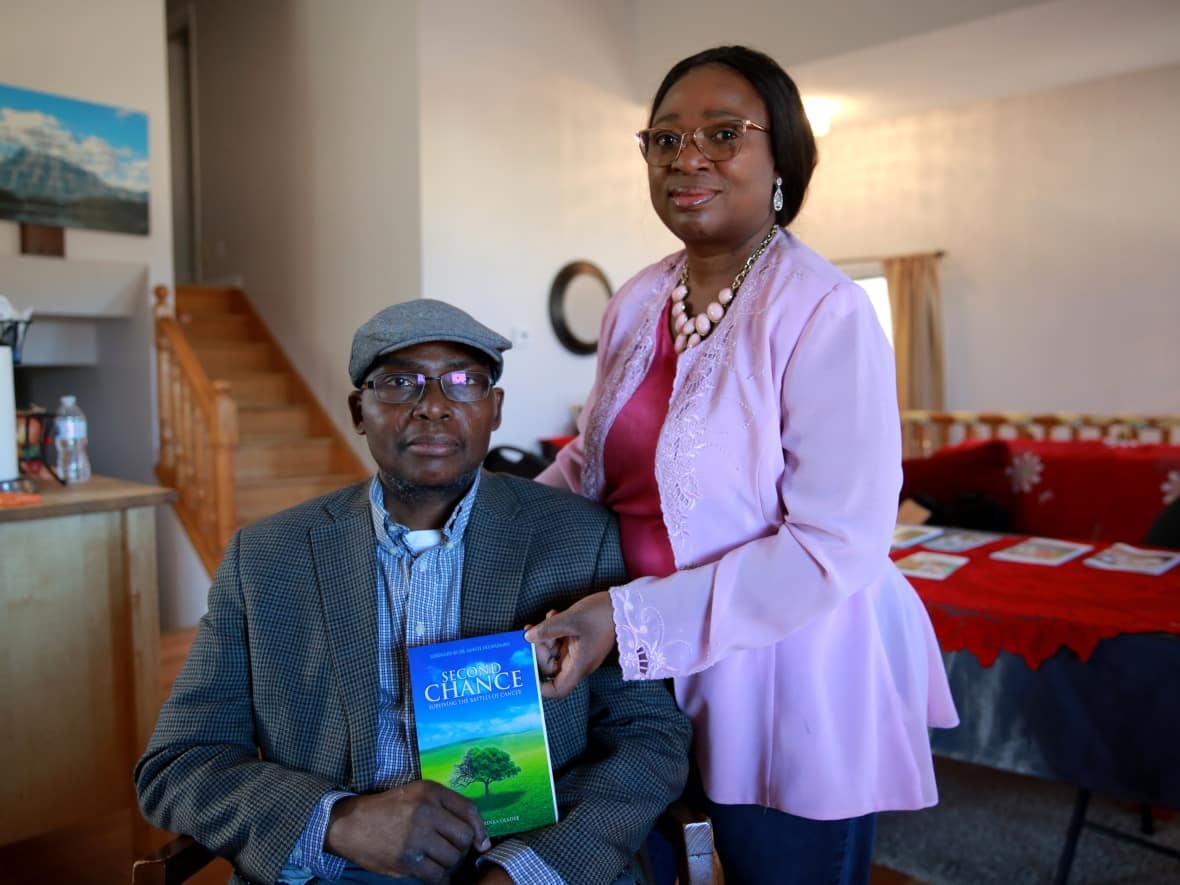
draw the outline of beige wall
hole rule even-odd
[[[347,356],[353,330],[386,303],[417,296],[421,283],[419,234],[417,28],[415,4],[379,0],[349,0],[343,16],[341,4],[304,0],[199,0],[194,5],[203,254],[199,257],[204,281],[239,281],[319,398],[341,426],[347,426]]]
[[[451,301],[518,342],[506,357],[504,423],[492,442],[535,449],[538,438],[568,431],[571,405],[582,402],[593,378],[594,357],[571,355],[560,346],[549,325],[547,307],[550,284],[562,265],[582,258],[599,264],[615,288],[644,266],[678,247],[650,209],[644,166],[630,134],[646,122],[646,106],[629,98],[626,77],[631,42],[626,2],[581,3],[576,0],[506,0],[493,4],[445,2],[421,4],[421,140],[423,286],[425,295]]]
[[[506,420],[492,442],[536,447],[538,438],[567,431],[571,405],[582,400],[593,376],[593,359],[564,352],[549,328],[547,305],[550,282],[562,265],[577,258],[596,261],[615,285],[675,246],[648,207],[643,167],[629,134],[643,123],[645,108],[627,97],[626,71],[630,40],[629,3],[532,0],[409,2],[351,0],[345,8],[314,2],[196,0],[195,17],[204,280],[240,281],[340,425],[347,427],[345,361],[351,333],[364,318],[385,304],[413,297],[436,297],[458,304],[519,342],[508,358]]]
[[[985,409],[1180,412],[1180,361],[1176,351],[1180,317],[1175,255],[1180,254],[1180,178],[1173,169],[1180,152],[1180,65],[854,128],[821,139],[820,167],[796,231],[829,258],[946,249],[942,275],[946,318],[948,407]]]

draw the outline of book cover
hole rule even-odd
[[[909,525],[900,523],[895,526],[893,533],[891,547],[897,549],[911,546],[922,543],[941,534],[944,529],[922,525]]]
[[[990,553],[994,559],[1042,565],[1058,565],[1071,560],[1092,549],[1092,545],[1047,538],[1032,537],[1024,540],[1010,547]]]
[[[920,551],[908,555],[898,560],[895,564],[902,573],[908,576],[939,580],[943,580],[969,561],[969,557],[957,556],[951,554]]]
[[[1155,575],[1161,575],[1180,562],[1180,552],[1139,548],[1123,543],[1117,543],[1093,556],[1082,561],[1085,565],[1101,569],[1123,571]]]
[[[965,529],[952,528],[944,531],[941,535],[926,542],[924,546],[931,550],[935,550],[943,552],[959,552],[975,548],[999,539],[1003,536],[999,533]]]
[[[438,782],[475,801],[490,835],[502,836],[553,824],[557,819],[557,805],[533,644],[524,640],[523,629],[407,649],[421,777]]]

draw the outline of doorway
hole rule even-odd
[[[174,277],[177,284],[200,283],[201,278],[196,117],[195,34],[193,10],[189,5],[169,16],[167,48],[171,158]]]

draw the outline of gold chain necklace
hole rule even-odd
[[[674,346],[676,353],[681,353],[698,344],[707,337],[724,316],[728,307],[756,261],[767,249],[778,230],[778,225],[772,225],[767,234],[736,275],[730,286],[722,289],[715,300],[709,303],[702,313],[692,316],[687,314],[688,276],[688,264],[686,259],[677,287],[673,290],[671,312],[676,335]]]

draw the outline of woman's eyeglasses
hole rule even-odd
[[[384,404],[415,404],[421,400],[428,381],[437,381],[446,398],[455,402],[471,403],[486,399],[492,388],[491,376],[485,373],[460,370],[445,373],[439,376],[427,376],[417,373],[394,373],[379,375],[363,383],[361,387],[372,389],[376,398]]]
[[[716,163],[734,158],[739,152],[748,129],[769,133],[768,128],[748,119],[725,121],[703,126],[689,132],[678,132],[670,129],[652,128],[639,131],[636,135],[641,152],[648,165],[655,167],[666,167],[676,161],[690,139],[705,158]]]

